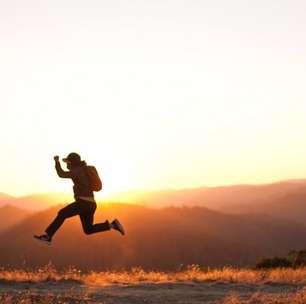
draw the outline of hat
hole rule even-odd
[[[79,163],[81,162],[81,158],[80,155],[74,152],[70,153],[66,158],[63,158],[63,160],[64,162]]]

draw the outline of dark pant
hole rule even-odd
[[[104,231],[110,230],[110,226],[108,221],[101,223],[97,224],[93,224],[95,209],[96,211],[96,203],[87,201],[80,200],[76,200],[75,202],[70,204],[59,211],[57,216],[45,231],[51,238],[64,222],[66,219],[78,215],[79,215],[82,224],[83,230],[86,234],[91,234]]]

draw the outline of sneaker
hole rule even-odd
[[[48,245],[51,245],[51,237],[50,237],[46,234],[42,235],[39,236],[35,235],[34,234],[34,238],[37,239],[37,240],[42,242]]]
[[[125,235],[125,232],[123,227],[120,222],[116,219],[113,222],[112,220],[111,227],[115,230],[116,230],[122,234],[123,235]]]

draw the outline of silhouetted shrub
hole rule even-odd
[[[272,257],[274,258],[265,258],[260,261],[255,265],[255,269],[263,269],[280,268],[285,268],[292,267],[292,263],[286,258],[276,257]]]
[[[290,260],[294,268],[301,267],[305,267],[306,265],[306,250],[293,250],[289,252],[288,256],[288,260]]]

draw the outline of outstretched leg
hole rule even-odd
[[[72,217],[79,214],[80,212],[80,210],[78,204],[75,202],[74,202],[63,208],[59,211],[56,217],[53,221],[47,228],[45,231],[46,233],[50,238],[51,239],[56,232],[64,222],[66,218]]]
[[[104,223],[93,224],[94,216],[94,211],[92,212],[85,212],[80,214],[80,219],[82,224],[83,230],[85,234],[91,234],[99,232],[107,231],[111,229],[111,226],[109,222],[108,221],[102,222]]]

